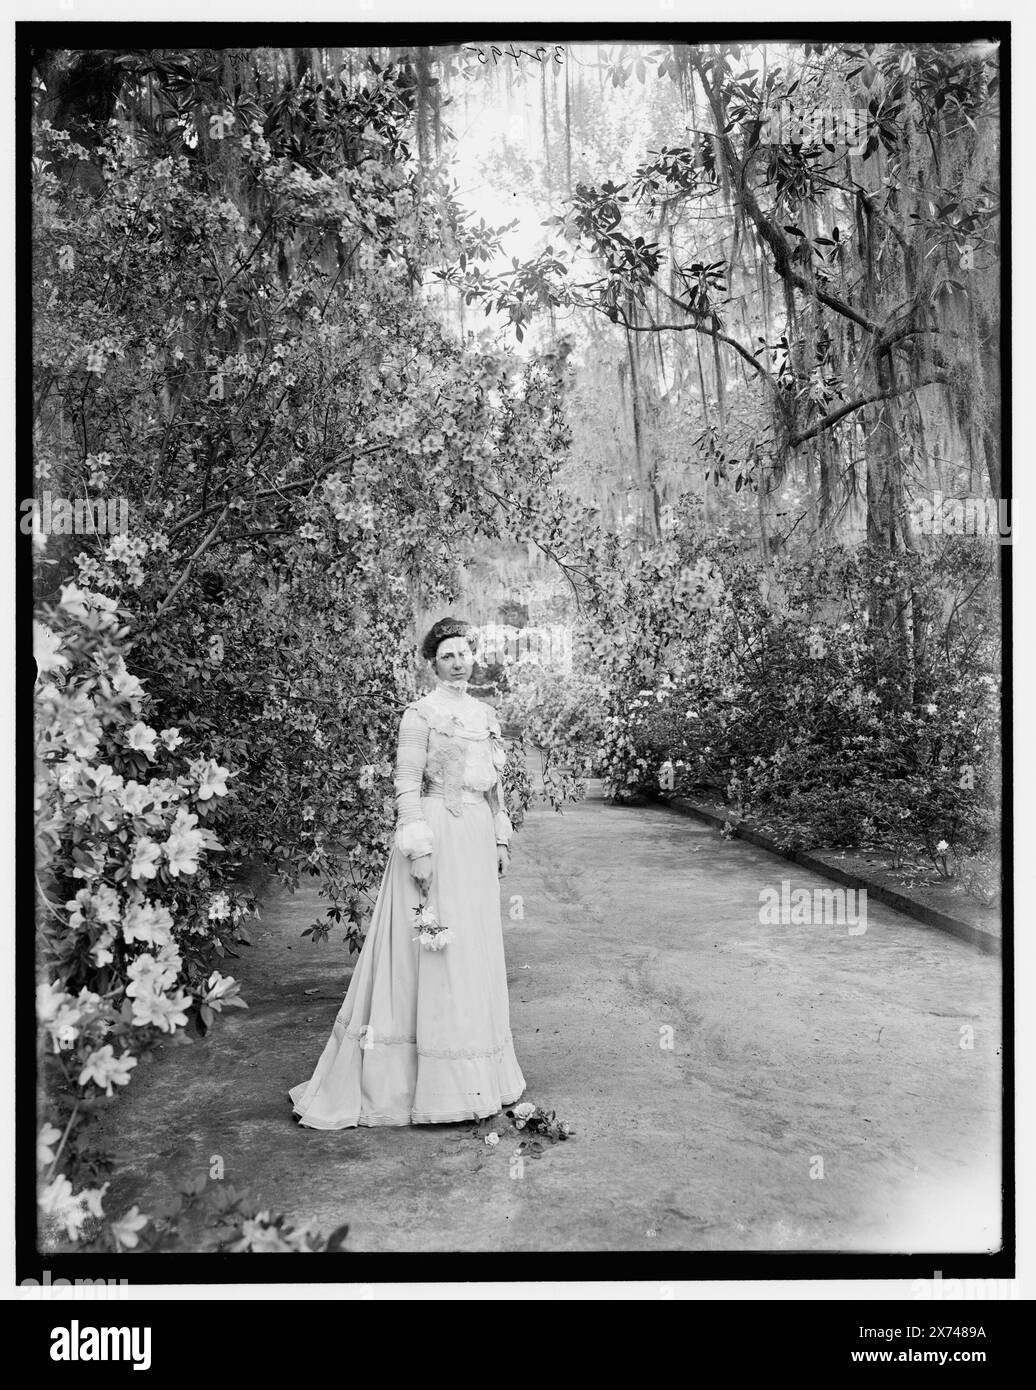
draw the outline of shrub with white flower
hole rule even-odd
[[[84,1086],[92,1081],[109,1096],[113,1095],[112,1084],[125,1085],[129,1082],[131,1069],[137,1065],[137,1058],[125,1051],[116,1059],[112,1044],[107,1044],[89,1055],[79,1077],[79,1086]]]
[[[220,892],[213,895],[208,905],[208,920],[217,921],[226,920],[231,914],[231,906],[226,893]]]
[[[111,596],[68,582],[57,605],[41,611],[34,631],[38,670],[36,698],[36,781],[39,978],[37,993],[41,1087],[38,1146],[41,1232],[47,1242],[132,1250],[149,1220],[135,1208],[117,1219],[103,1213],[103,1190],[91,1182],[98,1157],[84,1158],[90,1121],[99,1104],[113,1103],[131,1081],[140,1056],[196,1019],[202,1033],[225,1006],[244,1007],[237,982],[212,968],[241,932],[240,918],[255,902],[224,884],[218,857],[222,846],[213,826],[230,794],[231,770],[210,756],[185,758],[180,728],[156,729],[148,718],[149,693],[126,666],[127,614]],[[136,553],[113,543],[110,561]]]
[[[102,1200],[108,1184],[99,1189],[83,1189],[75,1194],[71,1183],[64,1174],[60,1174],[42,1188],[39,1197],[41,1248],[58,1233],[62,1233],[72,1242],[78,1242],[89,1216],[100,1217],[104,1216]]]

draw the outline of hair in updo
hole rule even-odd
[[[462,637],[466,639],[474,655],[477,641],[470,631],[470,626],[467,622],[448,615],[436,622],[424,637],[420,650],[423,658],[429,661],[434,661],[440,644],[449,638]]]

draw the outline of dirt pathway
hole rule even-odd
[[[122,1170],[111,1196],[140,1202],[208,1170],[211,1156],[221,1155],[227,1178],[298,1221],[312,1221],[326,1232],[348,1221],[353,1251],[608,1249],[919,1251],[987,1249],[999,1243],[1000,978],[998,961],[880,905],[870,905],[863,933],[846,925],[761,923],[760,891],[831,886],[795,873],[795,866],[665,809],[609,807],[598,791],[563,815],[535,809],[519,835],[503,899],[512,1029],[531,1098],[572,1122],[578,1135],[512,1175],[510,1135],[491,1150],[466,1125],[317,1132],[296,1126],[285,1094],[309,1075],[347,987],[351,966],[338,941],[318,947],[298,934],[321,909],[316,889],[269,897],[244,959],[232,963],[251,1008],[234,1012],[204,1041],[160,1053],[113,1108]]]

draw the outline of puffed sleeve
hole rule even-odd
[[[400,725],[394,780],[397,810],[395,845],[410,860],[433,852],[433,839],[431,828],[422,815],[420,797],[427,750],[428,725],[413,705],[404,710]]]

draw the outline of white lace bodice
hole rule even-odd
[[[496,836],[498,843],[508,843],[512,830],[499,793],[499,781],[507,756],[498,718],[491,706],[467,694],[467,681],[449,683],[439,680],[434,690],[407,706],[401,719],[395,776],[397,808],[396,844],[412,857],[431,850],[431,832],[421,812],[420,797],[426,790],[441,794],[450,813],[461,815],[464,793],[483,793],[496,811]]]

